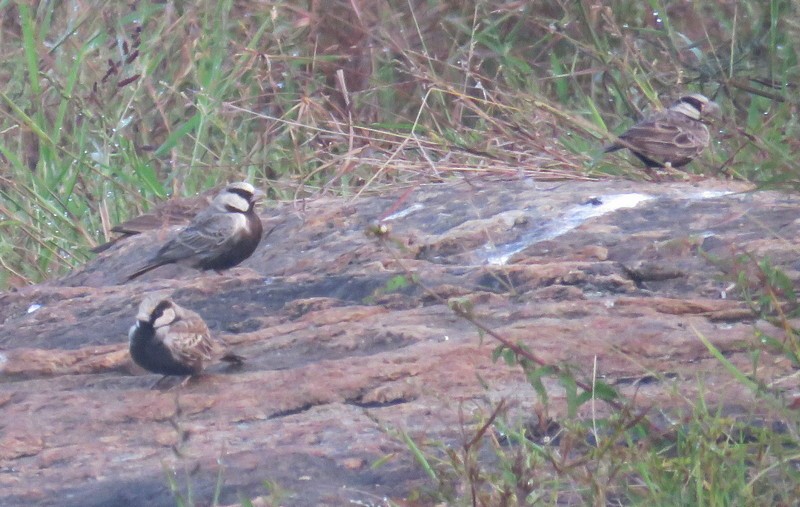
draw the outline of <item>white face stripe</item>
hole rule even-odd
[[[167,326],[171,324],[177,320],[177,316],[174,307],[170,307],[165,309],[162,315],[155,320],[153,324],[156,329]]]
[[[695,120],[699,120],[701,116],[701,111],[697,110],[695,107],[687,103],[681,102],[671,107],[670,110],[681,113],[686,116]]]
[[[228,208],[233,208],[242,212],[247,212],[250,206],[250,204],[248,200],[237,194],[231,193],[224,193],[219,198],[219,206],[221,210],[228,211]]]
[[[250,207],[250,202],[242,196],[231,192],[223,191],[214,200],[212,205],[218,212],[230,212],[228,208],[232,208],[242,213],[247,212]]]
[[[225,191],[234,189],[238,189],[243,190],[252,195],[256,194],[255,193],[255,188],[250,183],[244,182],[238,182],[229,184],[225,187]]]
[[[710,102],[708,98],[701,94],[690,94],[682,96],[680,100],[672,105],[668,108],[672,111],[678,112],[686,116],[695,120],[700,120],[704,111]],[[699,103],[699,108],[693,103],[695,102]]]
[[[685,95],[680,98],[690,98],[695,100],[703,104],[707,104],[709,103],[709,99],[705,96],[701,94],[693,93],[694,94]]]

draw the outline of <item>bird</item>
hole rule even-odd
[[[627,148],[649,168],[676,168],[683,167],[694,159],[708,146],[710,139],[709,130],[702,120],[709,115],[716,115],[719,111],[719,106],[701,94],[694,93],[682,96],[666,110],[654,114],[638,123],[619,136],[618,140],[604,149],[605,153]]]
[[[183,198],[173,198],[163,202],[150,211],[126,221],[111,228],[111,232],[119,234],[110,240],[91,249],[92,253],[100,253],[107,250],[121,241],[144,232],[165,227],[187,224],[198,213],[211,204],[213,198],[221,189],[213,188],[196,196]]]
[[[193,376],[199,374],[209,365],[221,360],[237,365],[243,364],[244,358],[227,350],[226,344],[212,337],[208,327],[200,315],[175,303],[171,298],[152,294],[145,297],[139,305],[136,321],[129,331],[129,351],[134,362],[148,371],[166,376]]]
[[[237,265],[252,255],[261,240],[263,229],[261,221],[254,209],[256,203],[264,194],[247,182],[236,182],[228,185],[218,193],[209,206],[197,214],[187,226],[178,232],[176,236],[161,247],[156,254],[126,278],[131,280],[158,267],[173,263],[183,264],[201,270],[212,269],[219,272]]]

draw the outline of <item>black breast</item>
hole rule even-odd
[[[245,214],[249,226],[247,231],[237,236],[227,245],[214,255],[201,259],[196,266],[200,269],[207,270],[211,269],[216,270],[223,270],[236,266],[251,256],[257,247],[261,239],[263,231],[261,221],[252,209]]]
[[[130,341],[130,354],[135,363],[148,371],[164,375],[191,375],[200,373],[190,366],[175,360],[167,347],[161,341],[156,339],[154,328],[150,325],[139,322]]]

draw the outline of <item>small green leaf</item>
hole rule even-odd
[[[593,389],[594,396],[598,399],[606,401],[610,401],[614,400],[619,399],[620,395],[615,389],[608,384],[597,380],[594,384]]]
[[[161,146],[155,150],[154,155],[156,157],[160,157],[165,155],[176,146],[179,140],[197,128],[200,123],[201,115],[198,111],[187,121],[171,133]]]

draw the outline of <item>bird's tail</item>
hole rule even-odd
[[[133,273],[127,276],[127,281],[132,280],[150,271],[167,263],[162,262],[153,262],[151,261],[146,264],[138,269]]]
[[[109,241],[100,245],[94,247],[90,249],[91,252],[98,254],[103,252],[115,245],[118,240],[123,236],[118,237],[120,238],[116,238]]]
[[[245,357],[239,355],[232,352],[228,352],[219,359],[229,363],[233,366],[239,366],[244,365]]]

